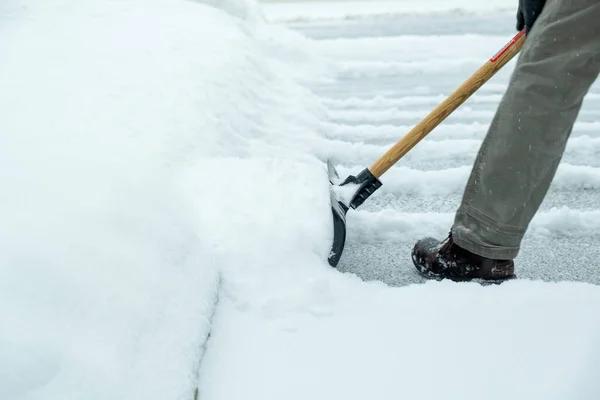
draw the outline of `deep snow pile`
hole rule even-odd
[[[2,7],[7,11],[0,20],[0,245],[0,399],[188,399],[197,384],[199,361],[216,299],[220,268],[226,261],[251,270],[257,266],[245,249],[246,240],[264,245],[257,252],[286,252],[276,248],[279,232],[272,230],[274,220],[284,234],[280,244],[289,246],[294,242],[285,230],[297,228],[283,211],[298,212],[286,199],[314,182],[325,182],[325,174],[317,158],[305,156],[307,147],[296,138],[319,139],[309,130],[319,109],[304,103],[306,95],[291,79],[281,74],[276,42],[243,12],[236,13],[231,1],[227,12],[196,1],[11,0]],[[309,191],[299,204],[309,220],[325,222],[315,230],[327,233],[327,204],[318,197],[327,187]],[[326,251],[327,244],[318,235],[298,249],[317,261]],[[309,237],[315,224],[308,224],[295,234]],[[268,207],[270,193],[287,206]],[[258,230],[253,217],[264,214],[263,231]]]

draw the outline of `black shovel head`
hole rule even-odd
[[[330,185],[330,196],[333,219],[333,241],[330,253],[328,259],[330,266],[336,267],[339,261],[343,251],[346,239],[346,214],[348,210],[347,206],[339,200],[334,190],[334,186],[338,185],[340,178],[333,164],[328,159],[327,164],[328,174]]]
[[[382,185],[379,179],[374,176],[368,168],[363,169],[357,176],[350,175],[341,182],[338,174],[332,163],[328,159],[327,164],[328,174],[330,185],[330,192],[331,206],[333,218],[333,241],[330,253],[328,259],[329,263],[332,267],[336,267],[342,254],[346,240],[346,215],[349,208],[357,209],[361,205]],[[335,187],[349,185],[348,187],[352,194],[349,198],[348,205],[341,201],[334,190]]]

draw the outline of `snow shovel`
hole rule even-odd
[[[519,52],[525,42],[525,29],[518,33],[499,51],[492,57],[420,122],[382,156],[369,167],[360,172],[357,176],[349,176],[342,183],[333,164],[328,160],[327,165],[330,187],[330,194],[334,231],[332,247],[328,259],[330,266],[336,267],[342,254],[346,239],[346,214],[350,207],[356,209],[368,199],[382,184],[379,178],[420,141],[461,105]]]

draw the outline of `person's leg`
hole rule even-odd
[[[600,71],[600,2],[595,0],[562,1],[549,0],[526,40],[508,87],[477,157],[452,229],[454,240],[459,246],[484,257],[496,259],[512,259],[517,256],[523,235],[545,196],[554,176],[585,95]]]
[[[543,11],[528,34],[507,89],[480,149],[467,184],[448,242],[441,243],[429,238],[419,242],[413,251],[413,260],[420,271],[430,275],[459,274],[467,278],[492,276],[496,270],[496,277],[512,275],[513,261],[501,263],[505,271],[499,271],[500,264],[487,262],[486,271],[471,272],[483,259],[500,260],[512,260],[517,256],[522,238],[545,196],[554,176],[585,95],[600,72],[600,4],[597,0],[584,0],[572,1],[548,0]]]

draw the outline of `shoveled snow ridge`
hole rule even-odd
[[[250,269],[262,265],[262,257],[275,259],[268,230],[252,242],[256,229],[253,207],[270,211],[263,216],[269,230],[274,210],[298,212],[312,231],[299,251],[315,252],[313,263],[325,265],[327,248],[328,216],[326,176],[321,162],[307,152],[302,140],[313,137],[320,107],[285,69],[285,57],[294,58],[296,67],[308,56],[280,45],[280,39],[303,41],[289,32],[263,28],[259,18],[248,21],[257,7],[232,15],[202,2],[158,0],[154,1],[29,0],[24,8],[17,1],[2,18],[0,78],[0,262],[0,399],[191,399],[198,384],[202,348],[209,331],[220,279],[233,266]],[[280,201],[267,208],[268,197],[253,205],[251,200],[281,190],[280,179],[293,191],[297,174],[325,185],[295,203]],[[294,229],[294,235],[281,234],[279,245],[290,247],[301,233]],[[271,192],[253,184],[257,181],[270,182]],[[253,258],[245,250],[244,245],[259,252]],[[228,3],[227,9],[242,4],[236,0]],[[253,171],[244,179],[238,171]]]

